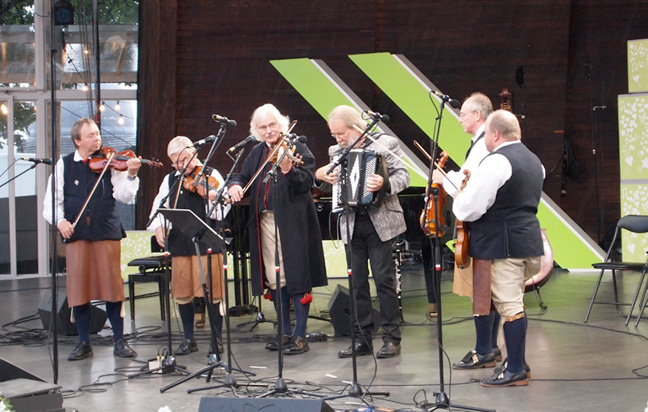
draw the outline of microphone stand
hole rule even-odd
[[[165,309],[167,333],[167,355],[160,362],[159,367],[140,373],[129,375],[129,378],[160,372],[164,374],[178,372],[187,375],[189,374],[185,366],[180,366],[176,364],[176,360],[173,353],[172,342],[172,332],[170,303],[170,281],[171,277],[169,260],[170,254],[168,238],[169,222],[165,218],[163,227],[164,235],[164,245],[165,271],[163,283],[163,290]],[[194,157],[188,162],[180,173],[180,178],[176,179],[165,196],[161,199],[156,210],[150,218],[146,225],[147,228],[155,219],[158,215],[161,207],[162,209],[172,193],[176,191],[188,166]]]
[[[219,388],[223,387],[228,388],[232,391],[234,395],[237,395],[236,389],[239,385],[233,375],[231,366],[232,362],[231,339],[231,334],[229,312],[229,299],[228,282],[226,241],[221,242],[222,248],[221,252],[223,257],[224,273],[224,283],[225,313],[226,346],[227,350],[227,363],[223,363],[219,361],[224,367],[226,374],[225,378],[222,384],[209,386],[201,388],[188,389],[187,393]],[[207,216],[211,216],[212,212],[223,199],[223,192],[231,178],[232,174],[237,167],[246,149],[242,148],[238,153],[235,159],[232,167],[226,177],[222,186],[217,192],[217,196],[212,204]],[[252,372],[235,369],[238,371],[251,376],[257,376]],[[224,219],[224,208],[221,209],[222,214],[221,219]],[[207,382],[210,382],[208,377]]]
[[[434,393],[435,397],[435,401],[422,407],[430,412],[439,409],[446,409],[451,410],[454,408],[485,412],[496,412],[493,410],[469,406],[465,406],[452,403],[449,396],[445,392],[444,379],[443,356],[444,352],[443,348],[442,327],[442,306],[440,289],[441,285],[442,266],[440,242],[439,241],[439,223],[438,218],[440,213],[438,200],[439,192],[439,188],[431,186],[432,176],[432,171],[435,166],[435,160],[444,108],[446,102],[450,99],[444,97],[441,101],[440,109],[436,121],[433,138],[431,143],[432,147],[430,170],[428,184],[428,196],[433,196],[434,202],[436,223],[435,228],[435,238],[431,239],[432,257],[431,264],[434,269],[433,281],[437,307],[437,337],[439,361],[439,391]]]
[[[275,382],[274,388],[256,397],[261,398],[276,394],[298,393],[321,398],[325,397],[319,394],[297,389],[289,389],[283,378],[283,316],[290,316],[283,313],[280,273],[279,246],[278,229],[276,215],[274,219],[275,251],[274,255],[275,265],[275,297],[277,300],[277,332],[276,336],[278,357],[278,376]],[[267,182],[270,178],[274,187],[274,196],[273,211],[278,207],[278,198],[277,172],[281,163],[295,144],[296,137],[294,140],[290,140],[289,145],[278,158],[264,177],[263,182]]]
[[[353,256],[352,249],[352,242],[349,221],[352,211],[347,198],[348,172],[348,156],[350,152],[368,133],[380,119],[376,116],[355,141],[346,148],[328,171],[327,174],[331,173],[340,164],[341,187],[340,194],[341,200],[344,206],[344,213],[346,217],[347,255],[348,288],[349,288],[351,338],[352,380],[348,393],[338,395],[324,398],[327,400],[339,399],[345,397],[357,398],[369,405],[364,398],[365,395],[374,396],[389,396],[390,392],[364,392],[358,382],[355,328],[358,322],[357,315],[357,308],[353,281],[352,260]]]

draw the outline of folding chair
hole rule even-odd
[[[642,215],[627,215],[618,221],[612,241],[606,255],[604,262],[592,264],[593,267],[601,270],[584,320],[587,323],[593,304],[602,304],[615,305],[619,315],[626,318],[625,326],[627,326],[632,315],[640,291],[648,270],[648,261],[644,262],[614,262],[612,259],[612,254],[615,242],[622,228],[635,233],[644,233],[648,232],[648,216]],[[616,275],[616,271],[634,271],[641,272],[641,276],[631,304],[619,301],[617,282]],[[614,295],[614,301],[595,301],[605,270],[611,270]],[[622,312],[621,306],[631,306],[627,314]]]

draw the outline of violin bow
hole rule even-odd
[[[449,179],[445,171],[440,167],[436,161],[433,163],[435,167],[444,177],[448,178],[448,180],[453,187],[457,190],[459,190],[455,184]],[[425,155],[429,162],[432,160],[431,157],[423,147],[415,140],[414,139],[414,144],[419,151],[420,151]]]
[[[103,176],[108,169],[110,164],[114,157],[115,152],[111,152],[109,155],[108,160],[91,191],[82,207],[73,224],[71,225],[75,228],[88,205],[91,198],[96,190],[96,189],[101,181]]]

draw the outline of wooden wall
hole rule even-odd
[[[233,163],[224,153],[227,148],[248,136],[249,118],[255,107],[269,101],[298,122],[296,133],[309,135],[308,143],[320,164],[326,162],[326,149],[332,142],[325,122],[270,64],[268,60],[304,57],[323,59],[373,110],[391,115],[390,127],[410,146],[413,139],[424,142],[427,137],[346,57],[350,54],[380,52],[402,53],[445,93],[461,100],[474,91],[483,91],[499,107],[499,93],[504,86],[513,92],[514,111],[523,117],[523,141],[541,158],[548,172],[544,191],[595,239],[600,238],[619,218],[618,163],[618,132],[616,114],[616,95],[627,92],[626,40],[648,37],[648,0],[527,0],[509,1],[435,0],[346,0],[316,1],[261,0],[257,1],[169,0],[141,2],[138,154],[166,159],[166,143],[177,134],[197,140],[216,133],[218,125],[210,119],[214,112],[238,121],[238,127],[229,130],[212,164],[225,174]],[[144,183],[138,197],[137,226],[143,228],[163,172],[143,172]],[[580,170],[576,179],[562,180],[563,136],[569,137]],[[597,148],[601,224],[597,224],[593,143]],[[521,66],[525,72],[524,89],[517,84],[515,71]],[[607,107],[595,112],[596,131],[592,139],[592,105]]]

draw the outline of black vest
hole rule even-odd
[[[177,203],[174,208],[177,209],[189,209],[214,229],[215,223],[214,219],[206,219],[206,200],[196,193],[185,189],[184,187],[180,187],[180,193],[177,198]],[[172,256],[192,256],[196,255],[195,245],[192,237],[196,234],[186,234],[181,232],[179,228],[174,224],[169,234],[169,249]],[[169,188],[173,187],[174,183],[179,180],[180,177],[175,171],[169,174]],[[206,254],[208,245],[199,242],[201,255]],[[171,206],[175,201],[177,192],[175,189],[169,198]],[[208,167],[205,172],[211,174],[212,169]],[[214,253],[220,252],[220,249],[215,249]]]
[[[488,259],[519,258],[541,256],[543,252],[543,245],[538,220],[536,215],[542,192],[543,179],[543,172],[540,160],[521,143],[502,147],[492,154],[501,154],[508,159],[512,167],[512,177],[498,190],[495,202],[481,218],[474,222],[470,223],[470,253],[473,258]]]
[[[75,228],[73,236],[64,242],[68,243],[79,239],[95,241],[106,240],[120,240],[126,235],[116,212],[116,201],[113,196],[113,187],[111,181],[111,173],[109,169],[103,176],[78,223]],[[64,218],[73,223],[100,175],[91,170],[85,162],[74,162],[74,152],[63,157],[64,167]]]

